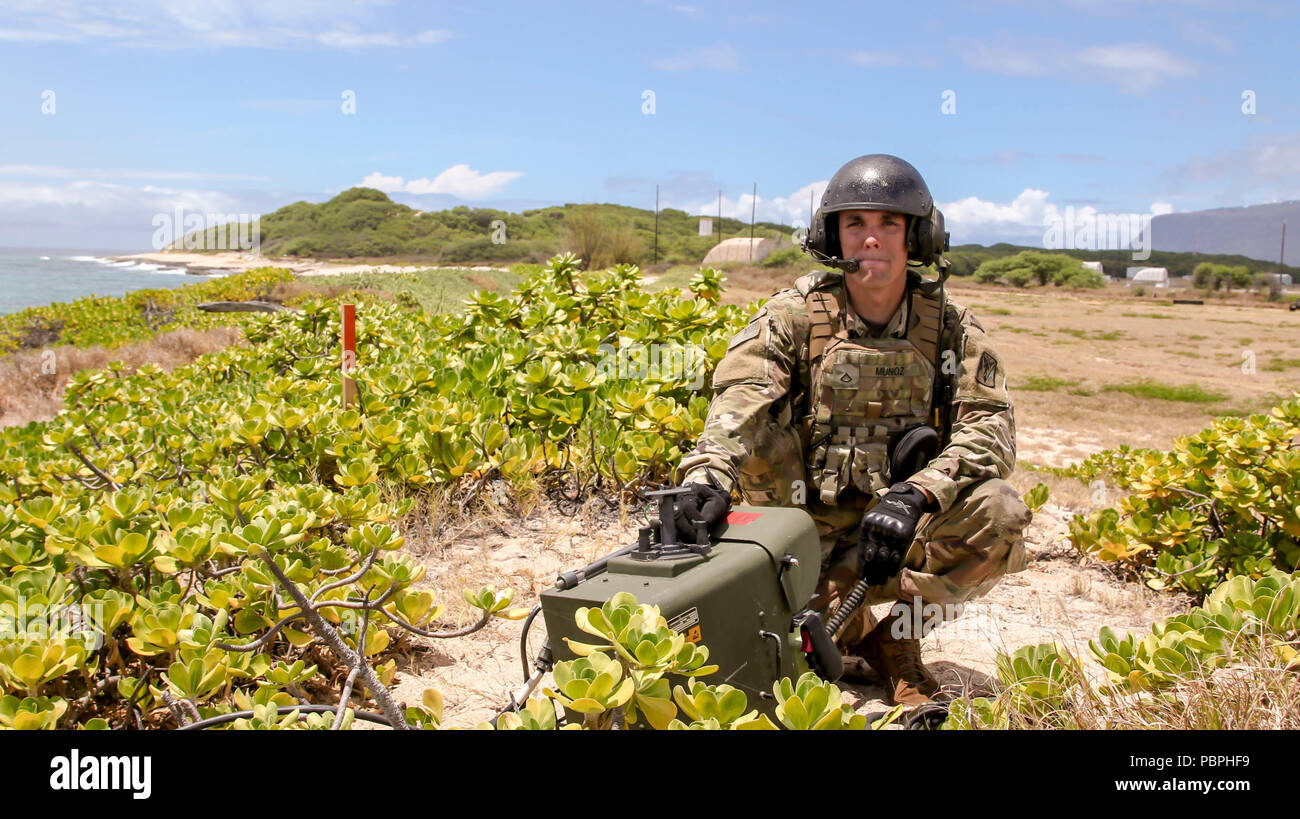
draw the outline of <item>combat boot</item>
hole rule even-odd
[[[837,641],[841,649],[843,668],[841,679],[851,683],[875,683],[880,677],[862,654],[861,647],[867,636],[879,623],[868,605],[864,603],[849,619],[839,632]]]
[[[910,619],[910,610],[900,613],[897,608],[883,620],[856,646],[853,653],[863,657],[880,676],[890,704],[912,707],[935,703],[932,697],[939,689],[938,681],[921,663],[919,638],[896,638],[891,632],[892,624],[901,618]]]

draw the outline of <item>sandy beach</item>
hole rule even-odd
[[[294,257],[272,258],[253,253],[230,251],[206,253],[164,251],[116,256],[112,257],[115,261],[149,262],[185,268],[188,273],[198,275],[239,273],[256,267],[270,266],[287,268],[298,276],[333,276],[366,273],[400,273],[439,268],[434,265],[353,264]],[[491,270],[506,270],[498,267],[443,265],[448,269]]]

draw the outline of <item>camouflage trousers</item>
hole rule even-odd
[[[955,606],[988,593],[1005,574],[1023,571],[1028,563],[1022,536],[1033,515],[1013,487],[1002,479],[989,478],[963,488],[947,511],[923,514],[900,572],[883,584],[868,588],[867,600],[839,631],[839,644],[852,647],[875,625],[868,605],[895,601],[911,604],[917,597],[925,604],[937,604],[946,619],[954,615]],[[864,497],[856,503],[832,507],[813,501],[808,508],[818,526],[822,547],[822,572],[812,607],[830,615],[856,583],[861,519],[868,502]]]

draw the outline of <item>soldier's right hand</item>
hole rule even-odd
[[[730,493],[707,484],[695,483],[688,483],[682,485],[691,491],[676,498],[674,518],[678,532],[692,536],[695,532],[697,523],[703,521],[710,527],[719,522],[726,516],[731,504]]]

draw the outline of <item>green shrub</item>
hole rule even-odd
[[[397,705],[386,691],[396,672],[397,638],[414,628],[433,634],[442,607],[417,585],[425,569],[404,553],[397,525],[418,497],[431,493],[463,506],[489,480],[517,488],[570,484],[616,495],[625,487],[664,481],[703,429],[708,407],[708,374],[754,309],[716,303],[723,281],[717,271],[699,270],[689,295],[644,292],[635,266],[582,274],[568,255],[523,279],[509,296],[481,290],[469,296],[463,315],[410,311],[389,302],[358,303],[356,405],[340,407],[338,303],[309,299],[299,312],[243,315],[247,345],[231,347],[166,373],[151,364],[128,376],[120,362],[71,376],[64,395],[68,410],[50,421],[0,429],[0,630],[14,618],[13,602],[87,606],[98,642],[44,626],[0,642],[0,725],[72,728],[135,725],[169,728],[193,719],[251,711],[236,727],[330,727],[331,719],[294,720],[274,709],[296,705],[309,658],[331,657],[335,671],[357,671],[358,708],[373,700],[387,715]],[[601,344],[622,334],[631,345],[694,348],[699,368],[648,365],[630,353],[621,367]],[[482,611],[479,628],[493,617],[520,617],[508,591],[482,589],[466,594],[466,604]],[[434,695],[395,719],[434,728],[441,719],[440,698]],[[826,706],[828,691],[801,678],[786,695]],[[229,292],[279,279],[283,270],[221,281]],[[820,717],[854,720],[827,705]],[[165,290],[179,305],[193,296]],[[545,723],[543,708],[529,718]]]
[[[811,261],[798,247],[792,246],[779,248],[771,253],[760,263],[764,267],[786,267],[795,265],[807,259]]]
[[[1076,516],[1070,526],[1071,540],[1079,550],[1131,567],[1156,588],[1172,585],[1199,594],[1236,575],[1259,577],[1275,568],[1290,572],[1300,566],[1300,454],[1289,443],[1300,431],[1300,400],[1291,399],[1266,414],[1219,418],[1206,431],[1177,440],[1171,453],[1122,448],[1099,453],[1062,473],[1086,482],[1103,473],[1131,493],[1118,507],[1102,510],[1088,517]]]
[[[1001,279],[1018,287],[1024,287],[1035,281],[1039,286],[1051,283],[1059,286],[1080,287],[1100,287],[1105,282],[1100,275],[1083,267],[1080,261],[1064,254],[1053,254],[1034,251],[1023,251],[1015,255],[984,261],[974,273],[976,282],[986,282]]]
[[[240,301],[268,298],[276,284],[294,280],[294,275],[288,269],[263,267],[172,289],[150,289],[134,291],[121,297],[88,296],[74,301],[29,308],[0,317],[0,354],[28,347],[63,344],[79,347],[101,345],[111,348],[150,338],[160,332],[184,327],[199,329],[244,323],[250,314],[230,313],[210,313],[198,310],[195,305],[211,301]]]

